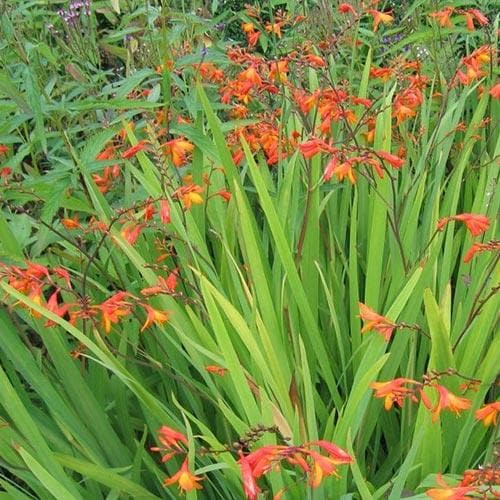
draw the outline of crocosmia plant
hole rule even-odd
[[[201,499],[364,500],[500,498],[499,375],[500,239],[499,235],[500,75],[498,68],[499,11],[490,1],[272,0],[65,0],[57,2],[20,0],[0,3],[0,497],[16,499]]]

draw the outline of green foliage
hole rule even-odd
[[[253,54],[275,60],[295,49],[303,56],[309,39],[318,43],[327,25],[334,35],[320,52],[328,67],[295,66],[288,76],[294,88],[275,80],[276,91],[263,92],[250,102],[248,117],[231,116],[215,82],[199,78],[200,63],[211,62],[224,71],[222,86],[237,76],[246,63],[235,65],[227,57],[228,39],[244,44],[240,23],[249,20],[240,1],[177,3],[100,0],[72,32],[50,2],[13,2],[0,5],[0,144],[9,148],[0,158],[0,289],[0,497],[19,498],[179,498],[177,491],[161,485],[180,468],[180,456],[163,464],[150,449],[162,424],[186,433],[191,470],[204,477],[202,490],[188,493],[189,498],[242,498],[238,441],[261,425],[274,431],[256,438],[255,446],[328,440],[349,451],[356,462],[339,468],[340,479],[326,478],[319,489],[310,489],[298,468],[271,472],[259,483],[267,495],[286,487],[285,498],[419,498],[438,473],[458,474],[494,460],[495,432],[478,422],[473,411],[496,399],[499,254],[485,250],[466,263],[463,258],[474,242],[497,241],[499,129],[490,119],[498,115],[499,102],[488,93],[499,77],[493,60],[471,85],[449,85],[462,57],[486,43],[497,46],[498,18],[490,11],[490,25],[469,34],[462,20],[442,30],[426,14],[443,6],[423,0],[396,11],[396,23],[373,32],[369,15],[347,27],[332,2],[262,2],[261,37]],[[335,147],[401,153],[406,163],[397,170],[387,167],[381,180],[367,167],[357,170],[357,183],[324,179],[328,154],[307,159],[296,149],[315,134],[322,117],[298,109],[292,90],[311,92],[331,86],[372,101],[373,122],[368,127],[362,104],[352,104],[355,121],[333,121],[329,133]],[[480,380],[476,392],[466,392],[472,408],[456,416],[444,411],[434,422],[424,404],[408,401],[386,413],[369,384],[401,377],[418,380],[434,371],[450,374],[449,391],[460,394],[459,381]],[[370,68],[399,64],[403,54],[411,61],[420,53],[421,73],[430,76],[415,117],[397,124],[393,114],[405,71],[386,82],[372,76]],[[68,272],[71,288],[60,273],[55,286],[33,296],[8,274],[16,266],[23,271],[29,262]],[[271,122],[284,138],[298,137],[287,153],[269,165],[267,151],[252,144],[254,130]],[[389,343],[375,332],[361,333],[359,301],[398,325]],[[435,230],[438,219],[463,213],[484,214],[491,220],[485,234],[473,239],[460,221],[450,220],[442,232]],[[99,305],[121,290],[134,306],[106,328]],[[191,162],[175,165],[160,144],[181,138],[192,143]],[[203,204],[187,207],[181,195],[187,174],[202,190]],[[173,272],[177,279],[176,291],[149,296],[142,292]],[[265,29],[280,7],[291,14],[280,39]],[[170,222],[144,218],[150,203],[158,210],[160,200],[168,202]],[[66,303],[81,316],[58,312],[47,303],[56,286],[59,306]],[[148,308],[169,313],[169,319],[146,328]],[[145,149],[128,158],[122,153],[146,139]],[[96,159],[111,143],[117,156]],[[139,225],[141,232],[134,241],[126,231]],[[473,6],[457,0],[456,8]],[[373,130],[373,144],[364,135]]]

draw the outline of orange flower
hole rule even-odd
[[[194,489],[202,489],[202,486],[197,483],[203,479],[202,477],[196,476],[189,471],[188,466],[188,459],[186,458],[178,472],[170,478],[165,479],[163,485],[168,486],[177,483],[181,492],[186,492],[190,491]]]
[[[64,317],[68,311],[70,305],[66,304],[59,305],[58,300],[60,290],[58,287],[50,296],[47,302],[46,308],[53,313],[60,317]],[[45,327],[50,327],[55,325],[54,321],[49,320],[45,323]]]
[[[447,27],[451,29],[452,25],[450,17],[454,11],[454,7],[448,6],[443,9],[439,11],[429,13],[428,15],[433,18],[437,20],[438,24],[442,27]]]
[[[363,303],[359,303],[360,314],[359,317],[366,323],[360,333],[365,333],[369,331],[374,330],[381,334],[387,342],[391,337],[393,332],[397,325],[388,319],[378,314],[370,308]]]
[[[163,425],[158,432],[158,439],[163,446],[168,449],[174,448],[182,452],[182,447],[178,444],[181,443],[188,445],[188,441],[185,435],[167,426]],[[153,451],[158,451],[155,447]]]
[[[219,376],[225,376],[228,370],[226,368],[216,365],[208,365],[204,368],[207,372],[215,374]]]
[[[377,151],[376,154],[381,158],[389,163],[393,168],[398,169],[404,164],[405,160],[397,156],[387,152],[383,151]]]
[[[244,494],[248,500],[256,500],[258,496],[261,491],[256,482],[251,465],[247,458],[242,456],[238,462],[240,469],[242,477]]]
[[[203,197],[199,194],[203,192],[203,190],[200,186],[193,184],[181,187],[174,192],[173,196],[181,201],[186,209],[190,209],[193,204],[198,205],[203,204]]]
[[[221,197],[227,202],[229,202],[232,196],[230,192],[224,189],[221,189],[214,194]]]
[[[174,269],[168,276],[167,278],[159,277],[157,284],[151,287],[145,288],[141,290],[141,295],[148,296],[155,295],[160,293],[164,293],[169,294],[174,292],[177,286],[177,269]]]
[[[303,156],[308,159],[312,157],[321,152],[325,152],[332,153],[336,151],[332,146],[323,140],[318,138],[312,138],[299,145],[299,149]]]
[[[426,491],[425,494],[430,498],[434,500],[465,500],[469,499],[468,493],[473,492],[475,488],[466,486],[462,486],[458,485],[453,487],[449,485],[443,480],[441,475],[439,474],[436,479],[437,482],[440,488],[433,488]]]
[[[254,65],[250,67],[243,71],[238,75],[238,81],[245,82],[254,86],[260,86],[262,83],[262,79]]]
[[[369,14],[373,17],[373,31],[376,32],[380,23],[385,24],[389,24],[390,22],[391,24],[394,19],[394,17],[387,13],[382,12],[372,9],[368,9],[367,12]]]
[[[161,222],[165,224],[167,224],[171,222],[171,216],[170,207],[169,203],[167,199],[164,199],[160,200],[160,210],[159,214]]]
[[[473,258],[476,253],[480,253],[486,251],[496,251],[500,250],[500,241],[493,240],[486,243],[479,243],[477,242],[472,245],[466,253],[463,260],[464,263],[468,263]]]
[[[374,78],[379,78],[383,80],[383,81],[387,81],[392,77],[394,72],[392,68],[371,68],[370,71],[370,75]]]
[[[403,384],[417,384],[419,383],[411,379],[403,378],[398,378],[385,382],[373,382],[370,384],[370,388],[375,389],[375,398],[384,398],[384,407],[386,410],[390,410],[395,402],[400,408],[403,404],[405,397],[412,396],[415,390],[403,386]]]
[[[247,40],[249,47],[255,47],[258,41],[261,34],[261,32],[259,31],[254,31],[254,32],[247,34]]]
[[[344,162],[339,164],[337,163],[331,167],[331,173],[335,174],[338,180],[338,181],[342,181],[346,176],[352,185],[356,184],[356,178],[352,164],[348,159]]]
[[[69,230],[73,230],[81,227],[77,219],[78,218],[71,219],[73,218],[63,218],[62,220],[61,218],[61,222],[64,227]]]
[[[475,29],[474,23],[474,19],[473,15],[469,12],[466,11],[462,14],[464,14],[466,22],[466,26],[469,31],[474,31]]]
[[[128,159],[135,156],[138,152],[142,151],[146,148],[149,141],[145,140],[141,140],[136,144],[124,151],[121,156],[122,159]]]
[[[6,154],[9,150],[9,147],[6,145],[0,144],[0,156],[2,156]]]
[[[187,161],[187,154],[191,153],[194,149],[194,145],[188,141],[182,138],[178,138],[167,142],[161,146],[165,148],[165,153],[171,155],[172,159],[172,163],[177,167],[183,166]]]
[[[500,401],[495,402],[487,404],[482,407],[475,412],[475,418],[478,420],[482,420],[485,427],[492,425],[496,426],[497,422],[497,415],[500,410]]]
[[[277,37],[280,38],[282,37],[281,28],[282,23],[275,23],[273,24],[267,24],[266,26],[266,30],[267,32],[276,34]]]
[[[255,27],[255,26],[253,23],[249,22],[245,23],[241,23],[243,24],[241,26],[244,33],[250,33],[254,31]]]
[[[147,312],[147,317],[141,329],[141,333],[142,332],[149,327],[154,324],[160,325],[168,321],[169,317],[169,312],[157,310],[147,304],[143,304],[143,306]]]
[[[500,99],[500,83],[498,83],[490,89],[489,93],[492,98],[496,99]]]
[[[130,245],[134,245],[142,231],[144,224],[131,223],[121,230],[120,234]]]
[[[332,157],[327,164],[324,170],[322,178],[323,177],[323,182],[328,182],[332,177],[334,175],[337,164],[337,159],[334,155]]]
[[[463,213],[453,216],[443,218],[439,220],[437,226],[437,230],[441,231],[446,225],[449,221],[455,220],[463,222],[474,238],[487,230],[489,226],[489,221],[488,217],[480,214]]]
[[[488,19],[480,10],[471,8],[466,10],[466,14],[472,15],[471,16],[475,19],[473,20],[478,23],[480,26],[484,26],[489,24],[489,20]]]
[[[102,322],[105,332],[108,333],[111,331],[112,324],[117,324],[121,317],[131,314],[132,310],[132,304],[124,299],[130,296],[129,293],[121,291],[111,297],[98,306],[93,306],[100,311],[102,315]]]
[[[318,68],[327,66],[326,65],[326,63],[323,58],[317,55],[313,54],[308,54],[304,56],[303,55],[302,60],[306,62],[310,65]]]
[[[432,421],[435,422],[439,416],[442,410],[448,409],[458,415],[463,410],[469,409],[471,405],[471,401],[465,398],[459,397],[449,391],[444,386],[437,384],[432,385],[438,392],[438,402],[433,406],[428,398],[422,390],[421,393],[422,403],[431,411],[432,417]]]
[[[288,61],[284,60],[271,63],[270,67],[269,78],[271,80],[277,80],[282,83],[287,81],[288,65]]]

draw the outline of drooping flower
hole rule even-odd
[[[123,238],[131,245],[135,244],[144,227],[144,224],[131,223],[122,229],[120,233]]]
[[[188,442],[187,437],[183,434],[165,425],[163,425],[158,432],[158,439],[163,446],[167,449],[175,449],[182,452],[183,448],[179,445],[181,443],[187,446]],[[151,450],[154,451],[162,451],[156,447],[152,447]]]
[[[383,382],[373,382],[370,384],[370,388],[375,389],[375,398],[384,398],[384,407],[386,410],[390,410],[395,402],[399,407],[402,407],[405,398],[414,394],[414,389],[412,388],[404,387],[404,384],[419,384],[415,381],[407,378],[396,378],[396,379]]]
[[[161,199],[160,201],[160,205],[159,216],[162,223],[167,224],[171,222],[171,214],[170,207],[169,203],[167,199]]]
[[[472,244],[472,245],[466,253],[463,260],[464,263],[467,263],[472,260],[476,253],[481,253],[485,251],[500,251],[500,241],[493,240],[486,243],[482,243],[476,242]]]
[[[319,153],[332,153],[337,150],[334,148],[324,140],[317,138],[312,138],[299,145],[299,149],[303,156],[308,159],[314,156]]]
[[[441,231],[445,227],[447,223],[453,220],[463,222],[474,238],[487,230],[489,226],[489,219],[487,216],[479,214],[464,213],[453,216],[445,217],[439,220],[437,226],[437,230]]]
[[[195,489],[199,490],[203,488],[199,483],[203,478],[195,475],[189,471],[188,462],[188,458],[186,458],[178,472],[171,477],[164,480],[164,485],[169,486],[173,484],[178,483],[181,492],[187,492]]]
[[[475,411],[475,418],[482,421],[484,426],[487,427],[491,425],[496,426],[497,422],[497,415],[500,411],[500,401],[487,404]]]
[[[60,289],[58,287],[51,295],[47,301],[46,308],[53,313],[61,318],[65,316],[69,309],[69,305],[64,303],[60,304],[58,300],[59,298]],[[50,327],[56,324],[51,320],[49,320],[45,323],[45,327]]]
[[[437,21],[440,27],[444,27],[451,28],[452,26],[451,20],[450,18],[454,11],[454,7],[448,6],[439,11],[429,13],[428,15],[433,18]]]
[[[377,151],[376,154],[381,158],[389,163],[393,168],[398,169],[405,163],[405,160],[395,155],[385,151]]]
[[[147,304],[143,304],[143,306],[147,312],[147,316],[145,322],[141,328],[141,332],[143,331],[152,325],[155,324],[161,325],[169,320],[169,312],[157,310]]]
[[[456,486],[451,486],[446,483],[442,477],[439,473],[436,478],[439,488],[431,488],[424,493],[430,498],[434,500],[466,500],[470,499],[469,493],[473,492],[475,488],[467,486],[461,486],[460,484]]]
[[[147,148],[147,144],[149,144],[149,141],[145,140],[141,140],[136,144],[132,146],[123,152],[121,156],[122,159],[129,159],[133,157],[139,152],[144,150]]]
[[[458,415],[462,411],[470,408],[472,402],[468,399],[457,396],[440,384],[433,384],[432,387],[437,391],[438,399],[437,403],[433,406],[426,394],[421,390],[421,398],[424,405],[431,411],[432,417],[432,421],[435,422],[440,415],[441,411],[448,409]]]
[[[500,99],[500,83],[498,83],[492,87],[489,92],[490,96],[495,99]]]
[[[219,376],[225,376],[228,370],[225,368],[218,365],[208,365],[204,368],[207,372],[215,374]]]
[[[385,317],[380,315],[364,304],[359,302],[360,317],[365,323],[364,327],[362,328],[361,333],[365,333],[369,331],[374,330],[381,334],[387,342],[389,341],[397,325]]]
[[[77,229],[81,227],[80,223],[78,222],[77,218],[64,218],[60,220],[62,224],[66,229],[71,230]]]
[[[350,13],[355,15],[356,13],[355,9],[354,8],[351,4],[344,2],[342,2],[338,7],[338,11],[343,14],[345,14]]]

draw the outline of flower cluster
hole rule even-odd
[[[459,500],[465,500],[472,497],[487,498],[499,498],[498,487],[500,483],[500,471],[497,466],[492,465],[489,465],[476,469],[467,470],[463,473],[462,478],[459,482],[453,485],[448,484],[439,473],[436,478],[437,487],[429,489],[425,492],[428,497],[434,500],[450,499]]]
[[[325,477],[332,476],[338,476],[337,470],[339,466],[352,463],[353,459],[345,450],[326,440],[317,440],[297,446],[287,445],[264,445],[251,452],[242,450],[261,437],[266,430],[264,426],[259,426],[253,431],[248,433],[247,438],[241,440],[232,447],[228,446],[223,450],[216,451],[203,448],[203,455],[212,454],[216,455],[222,452],[238,453],[238,464],[241,472],[244,494],[248,500],[256,500],[261,490],[256,481],[272,470],[276,470],[283,462],[294,467],[298,467],[308,478],[308,484],[313,488],[317,488]],[[166,462],[178,455],[186,455],[188,442],[186,436],[167,426],[162,426],[158,433],[158,440],[161,446],[152,446],[151,451],[162,453],[162,462]],[[164,485],[169,486],[178,482],[180,490],[185,492],[203,487],[198,483],[203,479],[189,471],[188,457],[186,457],[177,473],[164,481]],[[268,428],[269,432],[275,432],[275,428]]]
[[[442,411],[447,410],[459,415],[462,411],[470,409],[472,405],[472,400],[457,395],[438,382],[445,376],[458,376],[468,381],[460,387],[466,390],[475,390],[480,381],[475,379],[471,379],[460,374],[455,370],[451,369],[443,372],[432,371],[429,375],[424,375],[421,381],[402,377],[383,382],[373,382],[369,385],[375,392],[374,397],[384,399],[384,409],[389,410],[395,405],[402,407],[406,399],[415,402],[421,401],[425,408],[431,412],[433,422],[437,421]],[[484,426],[496,425],[497,414],[500,410],[500,402],[492,402],[484,405],[479,409],[475,411],[475,419],[483,422]]]
[[[55,267],[51,269],[39,264],[28,262],[27,267],[23,268],[13,265],[0,264],[0,278],[5,278],[10,286],[27,297],[37,305],[46,309],[60,318],[67,318],[70,323],[75,324],[82,319],[94,321],[100,315],[102,329],[109,334],[113,325],[118,323],[122,318],[132,315],[136,307],[140,308],[147,316],[140,330],[145,330],[154,324],[161,325],[169,320],[169,312],[155,309],[141,298],[124,291],[117,292],[99,304],[89,304],[86,298],[75,291],[72,285],[69,272],[65,269],[60,267]],[[177,271],[173,271],[167,278],[159,278],[158,286],[142,289],[141,294],[144,298],[159,294],[174,294],[177,286]],[[30,308],[30,312],[34,318],[41,318],[41,312]],[[53,321],[47,320],[46,326],[53,326]]]

